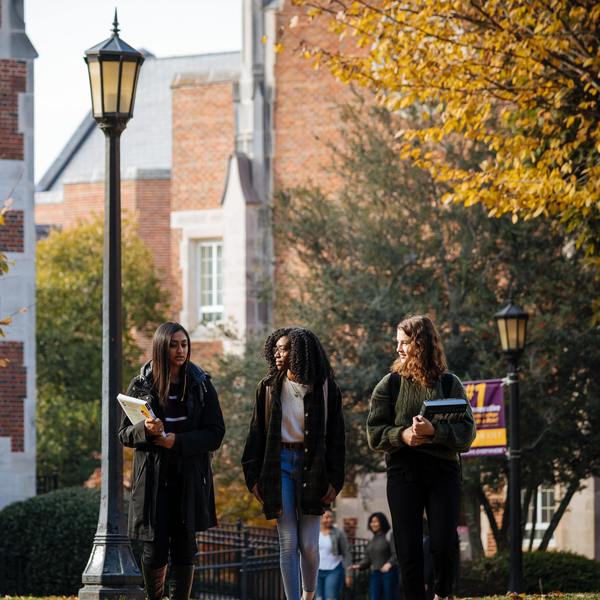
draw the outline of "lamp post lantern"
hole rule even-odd
[[[117,437],[119,413],[116,397],[121,390],[122,380],[121,251],[120,160],[120,136],[132,116],[138,75],[144,56],[119,38],[116,9],[111,37],[86,51],[85,58],[89,73],[92,101],[92,113],[105,135],[106,143],[105,166],[105,210],[104,237],[102,387],[102,421],[101,496],[99,518],[90,558],[82,576],[83,587],[79,590],[79,600],[93,600],[104,598],[123,598],[143,600],[142,577],[135,561],[127,535],[123,510],[122,473],[122,449]]]
[[[509,450],[509,502],[510,524],[510,567],[509,592],[519,593],[523,591],[522,547],[521,524],[521,500],[520,496],[521,482],[520,414],[518,371],[518,360],[525,347],[527,329],[528,315],[523,309],[509,301],[508,305],[495,314],[502,349],[508,361],[509,368],[507,377],[510,397]]]

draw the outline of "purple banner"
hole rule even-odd
[[[473,411],[477,432],[476,438],[473,443],[469,452],[462,455],[463,457],[501,455],[505,454],[507,441],[504,406],[504,396],[502,384],[503,380],[499,379],[494,380],[472,381],[463,382],[470,403]]]

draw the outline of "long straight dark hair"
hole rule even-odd
[[[152,369],[153,385],[157,393],[161,406],[166,406],[170,383],[170,366],[169,355],[171,339],[175,333],[181,331],[185,334],[188,344],[188,348],[186,360],[184,364],[181,368],[181,374],[183,378],[182,399],[185,395],[187,380],[187,369],[190,357],[191,345],[189,334],[183,326],[175,322],[165,322],[158,327],[153,336],[152,349]]]

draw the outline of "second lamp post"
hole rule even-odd
[[[520,435],[520,411],[518,369],[518,360],[525,347],[527,328],[528,314],[518,306],[509,301],[508,305],[498,312],[495,316],[498,328],[502,349],[508,361],[508,381],[510,400],[509,442],[509,505],[510,527],[510,569],[509,592],[518,593],[523,592],[522,547],[521,524],[521,458]]]

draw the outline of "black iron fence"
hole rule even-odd
[[[39,495],[47,493],[58,489],[58,474],[54,473],[50,474],[37,475],[36,480],[36,494]]]
[[[199,553],[192,593],[192,597],[214,600],[284,600],[284,595],[279,564],[279,548],[276,528],[247,527],[240,523],[235,524],[225,524],[197,535]],[[344,591],[344,600],[365,599],[368,574],[353,571],[353,585]],[[352,539],[353,562],[359,562],[364,555],[366,540]]]

